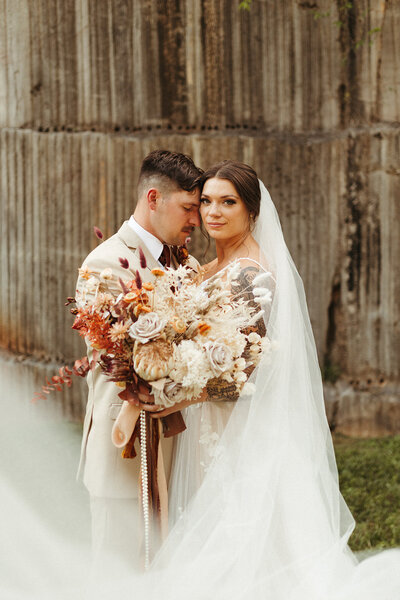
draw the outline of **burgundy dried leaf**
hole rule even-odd
[[[98,239],[102,240],[104,236],[102,232],[98,227],[94,226],[94,228],[93,229],[95,234]]]
[[[53,375],[50,382],[48,378],[46,378],[46,385],[43,385],[41,391],[34,394],[32,400],[34,402],[41,399],[45,399],[51,392],[62,391],[62,386],[66,385],[71,388],[72,382],[71,374],[75,374],[84,378],[89,370],[89,364],[86,356],[76,361],[72,370],[66,366],[60,367],[58,371],[59,375]]]
[[[145,269],[147,265],[146,257],[145,256],[143,251],[141,247],[139,247],[139,251],[140,265],[142,269]]]
[[[121,278],[119,278],[119,282],[124,294],[127,294],[128,293],[128,289],[125,284]]]
[[[74,364],[73,369],[73,373],[78,376],[85,377],[89,370],[90,369],[88,360],[86,356],[81,359],[77,359]]]
[[[142,289],[142,280],[139,272],[137,269],[135,279],[136,285],[138,290]]]
[[[139,406],[139,402],[137,397],[135,393],[135,389],[133,385],[131,384],[127,384],[126,388],[119,393],[118,396],[119,397],[123,400],[127,401],[132,404],[136,406]]]
[[[122,267],[126,269],[130,268],[129,267],[129,262],[126,258],[120,257],[119,256],[119,261]]]

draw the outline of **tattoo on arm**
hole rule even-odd
[[[230,382],[216,378],[212,378],[208,383],[206,387],[208,397],[208,401],[219,402],[235,401],[239,398],[240,394],[236,386],[235,382]],[[259,306],[254,302],[253,289],[253,280],[260,271],[256,267],[250,266],[243,269],[236,280],[232,284],[232,292],[235,298],[242,297],[246,300],[253,306]],[[247,335],[253,331],[257,333],[263,338],[266,334],[266,328],[262,317],[253,325],[243,330]],[[250,360],[250,343],[247,343],[246,347],[242,355],[246,360]],[[249,378],[256,366],[252,364],[245,368],[244,371]]]

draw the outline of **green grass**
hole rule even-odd
[[[400,547],[400,436],[375,439],[357,439],[334,435],[334,442],[339,474],[341,491],[357,523],[355,530],[350,539],[350,547],[355,551],[382,548]]]

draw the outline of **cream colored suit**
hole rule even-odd
[[[83,480],[91,496],[107,498],[138,498],[138,482],[140,463],[140,451],[135,459],[122,459],[121,450],[112,445],[111,434],[113,425],[121,407],[122,401],[118,396],[120,390],[102,374],[100,367],[96,366],[88,375],[87,379],[89,390],[88,400],[84,424],[80,463],[78,471],[78,477],[83,474]],[[126,221],[121,227],[118,232],[93,250],[82,264],[98,274],[106,268],[112,268],[113,280],[107,280],[100,290],[105,289],[117,296],[121,291],[117,281],[119,277],[125,280],[131,279],[138,269],[144,281],[153,281],[152,269],[160,266],[145,246],[143,242]],[[171,465],[173,442],[174,438],[167,439],[162,436],[161,444],[167,481],[168,482]],[[147,265],[145,269],[140,268],[139,247],[141,247],[146,257]],[[88,281],[79,277],[76,290],[83,292]],[[129,270],[122,268],[119,257],[129,260]],[[188,264],[197,269],[199,263],[191,256]],[[88,348],[88,355],[90,360],[92,350]]]

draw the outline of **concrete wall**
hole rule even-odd
[[[319,355],[328,379],[340,378],[334,386],[327,384],[328,414],[337,430],[362,435],[400,431],[399,384],[400,295],[399,234],[400,200],[400,37],[400,4],[395,1],[357,0],[351,8],[341,1],[253,0],[250,12],[239,11],[236,0],[137,1],[73,0],[4,0],[0,5],[0,153],[1,235],[0,346],[14,353],[33,357],[42,365],[68,361],[82,353],[82,343],[70,329],[72,319],[62,302],[73,292],[78,267],[86,254],[97,242],[91,231],[94,224],[110,235],[131,212],[135,202],[135,184],[141,160],[151,149],[162,147],[188,152],[202,168],[230,156],[252,164],[268,187],[280,213],[286,239],[305,283]],[[63,397],[67,412],[79,416],[84,399],[79,385]],[[193,251],[201,258],[203,247],[198,236]]]

